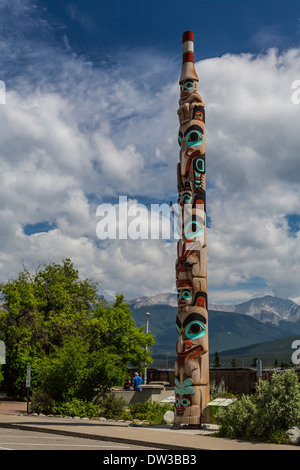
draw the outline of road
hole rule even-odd
[[[2,428],[0,426],[0,450],[83,450],[118,451],[151,450],[149,447],[145,447],[106,441],[84,438],[80,438],[69,436],[56,435],[51,433],[37,432],[25,430]]]

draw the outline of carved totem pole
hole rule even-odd
[[[205,106],[201,97],[198,92],[198,78],[194,64],[194,51],[193,32],[188,31],[183,34],[183,59],[180,80],[180,96],[178,113],[180,125],[179,134],[180,155],[177,167],[179,220],[180,237],[177,247],[178,256],[176,264],[176,282],[178,297],[178,312],[176,320],[176,327],[179,337],[176,345],[177,357],[175,365],[175,393],[176,397],[175,412],[175,424],[198,426],[209,421],[209,409],[205,406],[209,401],[209,363],[208,338],[207,283],[206,242],[206,206],[205,173]]]

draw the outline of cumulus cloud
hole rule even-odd
[[[179,95],[175,64],[161,54],[144,54],[142,67],[136,55],[118,56],[113,64],[101,63],[94,64],[72,52],[66,36],[60,49],[45,40],[52,35],[49,25],[45,25],[44,41],[37,46],[33,37],[27,38],[24,25],[20,30],[20,37],[13,35],[1,45],[3,78],[7,86],[6,105],[0,105],[1,124],[0,128],[1,150],[0,194],[1,230],[0,266],[2,280],[17,274],[21,268],[20,259],[28,266],[70,257],[83,275],[99,281],[101,290],[107,295],[119,292],[131,297],[175,290],[175,275],[176,241],[162,239],[112,240],[99,240],[96,231],[98,220],[96,210],[99,204],[111,201],[115,206],[119,196],[126,195],[131,203],[146,203],[149,211],[150,203],[168,203],[177,199],[176,166],[179,154],[177,135],[179,125],[176,113]],[[291,230],[286,216],[300,217],[298,174],[300,170],[299,149],[300,106],[291,103],[292,83],[300,77],[300,49],[293,49],[280,53],[271,49],[259,56],[230,54],[201,61],[196,66],[200,80],[200,91],[206,104],[207,207],[210,223],[207,236],[208,250],[208,282],[210,302],[232,303],[266,293],[299,299],[298,274],[300,258],[299,232]],[[32,28],[33,23],[30,2],[24,2],[24,18]],[[48,228],[29,234],[25,226],[46,223]],[[11,14],[21,13],[22,2],[17,2]],[[22,54],[24,67],[18,65]]]
[[[298,288],[295,276],[299,262],[299,232],[291,235],[286,219],[287,214],[300,215],[298,175],[300,170],[298,156],[300,128],[299,114],[300,109],[291,103],[291,84],[299,74],[299,50],[294,49],[281,54],[271,48],[266,54],[254,57],[249,54],[235,56],[229,55],[205,61],[198,65],[207,102],[207,169],[210,186],[208,190],[209,212],[212,223],[208,238],[209,267],[212,291],[222,285],[232,286],[238,283],[248,283],[251,290],[251,279],[260,278],[266,283],[265,290],[284,297],[297,296]],[[216,80],[217,70],[222,78],[221,83]],[[252,294],[257,294],[255,287]]]

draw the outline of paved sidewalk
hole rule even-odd
[[[0,427],[16,428],[58,434],[68,435],[80,437],[87,437],[92,439],[105,440],[152,447],[169,450],[269,450],[300,450],[300,447],[291,445],[283,445],[256,443],[213,437],[212,435],[204,435],[207,430],[195,429],[188,429],[172,430],[171,426],[141,427],[128,426],[128,423],[116,421],[109,421],[103,422],[95,420],[36,416],[25,416],[20,413],[26,411],[26,403],[14,402],[0,402]]]

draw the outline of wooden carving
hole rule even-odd
[[[188,31],[183,34],[183,59],[180,80],[180,94],[178,114],[180,126],[178,137],[180,152],[177,170],[178,189],[179,225],[180,238],[177,245],[176,278],[178,301],[178,311],[176,321],[176,327],[178,334],[178,340],[176,345],[177,357],[175,365],[175,424],[198,426],[209,421],[209,408],[205,406],[209,401],[209,362],[208,339],[207,284],[206,239],[206,202],[205,169],[205,105],[198,91],[199,80],[194,65],[194,47],[193,32]]]

